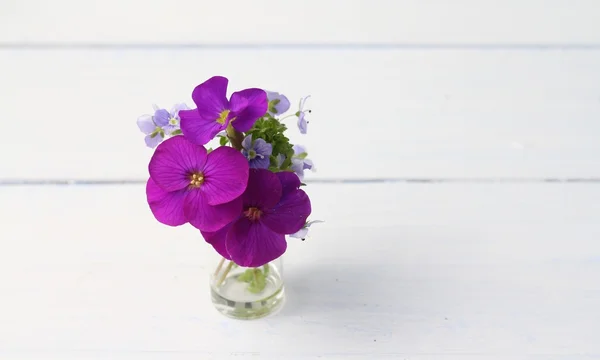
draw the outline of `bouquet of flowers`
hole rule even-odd
[[[196,109],[190,109],[184,104],[176,104],[171,111],[155,107],[154,115],[142,115],[136,123],[145,136],[146,146],[155,149],[148,166],[149,176],[146,187],[147,200],[152,213],[159,222],[171,226],[189,224],[199,230],[206,242],[233,266],[258,268],[281,256],[287,249],[286,235],[303,239],[312,223],[307,220],[312,211],[309,197],[301,188],[304,171],[314,167],[302,146],[291,144],[285,133],[287,129],[283,119],[295,118],[300,132],[306,134],[308,122],[305,116],[311,111],[305,109],[306,97],[300,100],[299,111],[282,117],[290,108],[290,101],[282,94],[251,88],[235,92],[227,99],[228,78],[216,76],[195,87],[192,94]],[[214,148],[206,146],[214,140]]]

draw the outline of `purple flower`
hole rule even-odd
[[[256,88],[246,89],[232,94],[229,101],[226,96],[228,79],[220,76],[214,76],[195,88],[191,96],[198,108],[180,112],[181,120],[181,129],[184,135],[192,142],[198,145],[204,145],[214,138],[218,133],[226,129],[230,123],[237,131],[244,132],[250,130],[256,121],[266,113],[268,105],[266,91]]]
[[[256,267],[261,266],[281,256],[286,250],[287,246],[285,235],[295,233],[305,226],[307,217],[311,214],[311,207],[310,200],[304,191],[299,189],[300,180],[293,172],[280,172],[276,173],[263,169],[251,169],[248,181],[248,186],[243,195],[243,211],[241,215],[227,226],[216,232],[201,231],[203,236],[207,242],[211,244],[219,254],[241,266],[248,267]]]
[[[230,147],[220,147],[208,154],[204,147],[191,143],[183,136],[175,136],[165,141],[157,147],[149,163],[150,177],[146,186],[147,199],[151,210],[158,221],[166,225],[177,226],[188,222],[195,227],[204,231],[217,231],[240,215],[242,208],[242,199],[240,195],[246,190],[249,169],[248,162],[240,152]]]
[[[268,110],[272,115],[280,115],[284,113],[289,110],[290,106],[290,102],[286,96],[277,92],[266,91],[269,103]]]
[[[291,169],[297,174],[300,179],[304,179],[304,170],[312,170],[314,165],[312,161],[306,158],[307,154],[305,148],[300,145],[293,145],[294,154],[292,160]]]
[[[306,102],[306,101],[310,96],[310,95],[300,100],[299,107],[299,111],[295,114],[298,118],[298,120],[297,124],[299,129],[302,134],[306,134],[307,132],[307,128],[308,122],[305,117],[306,112],[310,113],[312,111],[310,110],[304,110],[304,106]]]
[[[176,104],[169,113],[166,109],[162,109],[155,106],[155,111],[154,115],[143,115],[138,118],[137,123],[140,130],[146,135],[145,140],[147,146],[154,149],[165,137],[165,135],[171,135],[177,130],[179,130],[179,111],[182,110],[188,109],[187,105],[183,104]]]
[[[248,159],[250,168],[259,168],[268,169],[270,165],[270,157],[272,153],[272,145],[267,143],[264,139],[260,138],[253,141],[252,138],[252,133],[251,135],[246,136],[242,142],[242,146],[243,148],[242,152],[244,156]]]

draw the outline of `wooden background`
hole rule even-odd
[[[600,3],[593,0],[446,0],[148,1],[3,0],[0,4],[0,108],[2,131],[0,149],[0,358],[273,359],[600,359],[600,140]],[[292,99],[311,94],[309,135],[292,134],[292,140],[306,145],[318,171],[307,176],[315,217],[323,220],[304,244],[291,239],[285,261],[289,302],[278,316],[254,322],[237,322],[223,318],[210,307],[203,256],[209,250],[198,233],[189,227],[171,229],[156,223],[145,204],[144,186],[150,154],[134,121],[155,103],[168,107],[181,100],[190,104],[193,87],[216,73],[230,78],[230,88],[260,87],[285,93]]]

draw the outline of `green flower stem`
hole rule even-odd
[[[257,294],[262,292],[265,288],[267,284],[267,278],[270,270],[268,264],[266,264],[261,268],[248,268],[239,276],[237,278],[238,281],[248,283],[247,289],[249,292]]]
[[[227,127],[226,130],[227,136],[231,143],[234,148],[238,150],[242,150],[242,142],[244,137],[242,133],[234,129],[230,123]]]
[[[292,117],[296,117],[300,114],[295,113],[294,114],[290,114],[285,116],[278,119],[280,122],[284,120],[285,119]]]
[[[223,266],[226,259],[224,258],[222,258],[218,265],[217,269],[215,271],[214,276],[216,277],[222,268],[222,266]]]
[[[217,286],[219,286],[223,283],[226,278],[226,277],[233,267],[234,266],[234,262],[230,260],[224,272],[217,283]]]

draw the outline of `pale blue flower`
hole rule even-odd
[[[290,107],[290,102],[286,96],[277,92],[266,91],[269,103],[268,110],[272,115],[280,115],[288,111]]]
[[[306,158],[307,153],[304,147],[300,145],[293,145],[294,154],[292,158],[291,170],[295,172],[301,180],[304,178],[304,170],[312,170],[314,171],[313,167],[314,165],[312,161]]]
[[[272,145],[268,143],[263,139],[259,138],[253,141],[252,138],[252,133],[251,135],[246,136],[242,142],[242,154],[248,159],[250,168],[257,168],[268,169],[270,165],[270,157],[272,153]]]
[[[321,223],[325,221],[317,220],[312,220],[314,221],[310,221],[306,222],[305,226],[302,228],[297,232],[293,234],[289,235],[290,237],[299,238],[303,240],[307,237],[308,232],[311,225],[317,223]]]
[[[306,112],[310,113],[312,111],[310,110],[304,110],[304,108],[306,101],[310,96],[311,95],[309,95],[304,98],[300,100],[299,107],[299,111],[295,114],[298,118],[298,120],[297,124],[299,129],[302,134],[306,134],[307,132],[307,128],[308,122],[306,119]]]
[[[151,148],[154,148],[164,140],[166,135],[167,136],[175,135],[180,129],[180,122],[179,111],[188,109],[187,105],[183,104],[176,104],[170,112],[165,109],[158,108],[157,106],[154,106],[154,115],[142,115],[137,120],[137,124],[140,130],[146,135],[145,140],[146,145]]]

